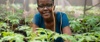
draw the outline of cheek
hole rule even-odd
[[[48,10],[52,13],[54,10],[51,8]]]
[[[49,11],[52,11],[52,8],[50,8]]]
[[[41,14],[43,10],[42,9],[38,9],[38,10]]]

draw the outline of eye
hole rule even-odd
[[[53,5],[51,4],[47,4],[47,7],[51,7]]]

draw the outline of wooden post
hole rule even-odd
[[[87,0],[85,0],[84,3],[84,10],[83,19],[86,14],[86,8]]]

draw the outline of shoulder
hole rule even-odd
[[[34,15],[35,20],[37,18],[38,19],[42,18],[42,17],[39,12]]]
[[[56,12],[57,19],[58,18],[67,16],[67,14],[63,12]]]
[[[41,20],[41,16],[40,13],[36,13],[33,18],[33,23],[37,25],[38,26],[40,26],[41,21],[39,20]]]
[[[62,12],[56,12],[57,17],[58,16],[63,15],[61,16],[66,15],[68,15],[66,13]]]
[[[61,20],[65,20],[67,17],[66,13],[62,12],[56,12],[56,18],[59,23]]]
[[[40,16],[40,14],[39,12],[37,13],[33,16],[38,16],[36,17]]]

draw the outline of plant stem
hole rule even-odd
[[[53,5],[52,12],[54,23],[54,33],[56,31],[55,28],[56,24],[55,26],[55,18],[54,9],[53,11],[54,7]]]
[[[25,11],[26,8],[26,4],[25,6],[26,0],[24,0],[23,7],[24,5],[24,12],[26,12],[26,9]],[[25,23],[25,27],[26,25],[26,13],[25,16],[25,22],[24,20]]]
[[[14,14],[14,8],[12,8],[13,16]],[[13,0],[13,5],[14,3],[14,1],[16,0]]]
[[[13,25],[13,23],[11,27],[12,29],[13,30],[14,30]]]

